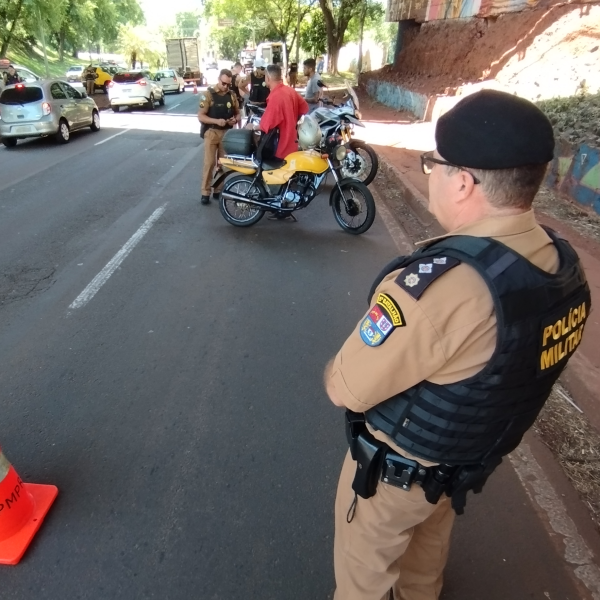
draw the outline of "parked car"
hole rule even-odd
[[[0,96],[0,136],[4,145],[9,148],[16,146],[18,139],[37,137],[53,136],[58,143],[69,143],[72,131],[88,127],[93,131],[100,131],[100,120],[98,108],[93,99],[82,93],[66,82],[59,79],[50,79],[31,83],[21,83],[4,87]]]
[[[114,112],[118,112],[122,106],[144,106],[149,110],[154,110],[157,101],[162,107],[165,103],[165,93],[158,81],[157,83],[148,71],[124,71],[116,74],[109,85],[108,94],[111,107]]]
[[[82,65],[73,65],[67,70],[66,75],[67,81],[72,82],[77,81],[81,81],[82,74],[85,67]]]
[[[185,88],[185,81],[183,77],[176,73],[176,71],[172,69],[165,69],[157,72],[154,79],[158,82],[165,92],[173,92],[182,93]]]

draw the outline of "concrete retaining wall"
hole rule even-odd
[[[383,104],[399,110],[411,111],[418,119],[425,120],[430,101],[430,97],[424,94],[412,91],[397,84],[383,81],[364,79],[360,78],[370,96]]]
[[[600,150],[587,145],[574,146],[559,138],[555,155],[547,181],[547,184],[567,195],[579,204],[600,214]]]

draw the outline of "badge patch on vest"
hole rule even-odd
[[[585,323],[590,311],[590,302],[589,297],[585,302],[578,301],[557,312],[543,321],[540,339],[540,351],[538,367],[538,377],[565,365],[566,361],[572,356],[581,341]]]
[[[452,257],[426,257],[418,260],[408,265],[398,276],[395,281],[396,284],[407,292],[414,299],[418,300],[430,284],[443,274],[458,265],[461,261]]]
[[[360,325],[360,335],[363,341],[368,345],[373,347],[381,345],[387,338],[395,328],[405,326],[406,324],[404,317],[398,305],[391,297],[386,294],[380,293],[377,298],[377,302],[371,309]]]

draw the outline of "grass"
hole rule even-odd
[[[36,47],[28,49],[13,45],[7,54],[6,58],[15,64],[17,64],[29,69],[41,77],[45,77],[46,73],[44,60],[43,51],[40,47]],[[65,60],[61,63],[58,59],[58,53],[52,49],[47,49],[48,57],[48,65],[50,77],[57,77],[64,76],[70,66],[78,64],[85,64],[84,60],[74,58],[70,56],[65,56]]]
[[[340,72],[339,75],[332,75],[325,72],[322,76],[323,81],[330,87],[343,87],[345,83],[345,80],[348,80],[353,87],[357,84],[357,78],[355,73],[347,72]]]

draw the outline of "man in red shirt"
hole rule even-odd
[[[275,127],[279,127],[279,142],[275,154],[277,158],[283,159],[290,154],[298,150],[296,125],[301,116],[307,114],[309,109],[307,102],[293,89],[283,84],[281,67],[277,65],[268,65],[266,75],[266,83],[270,90],[270,94],[267,100],[267,107],[260,123],[260,128],[265,134]]]

